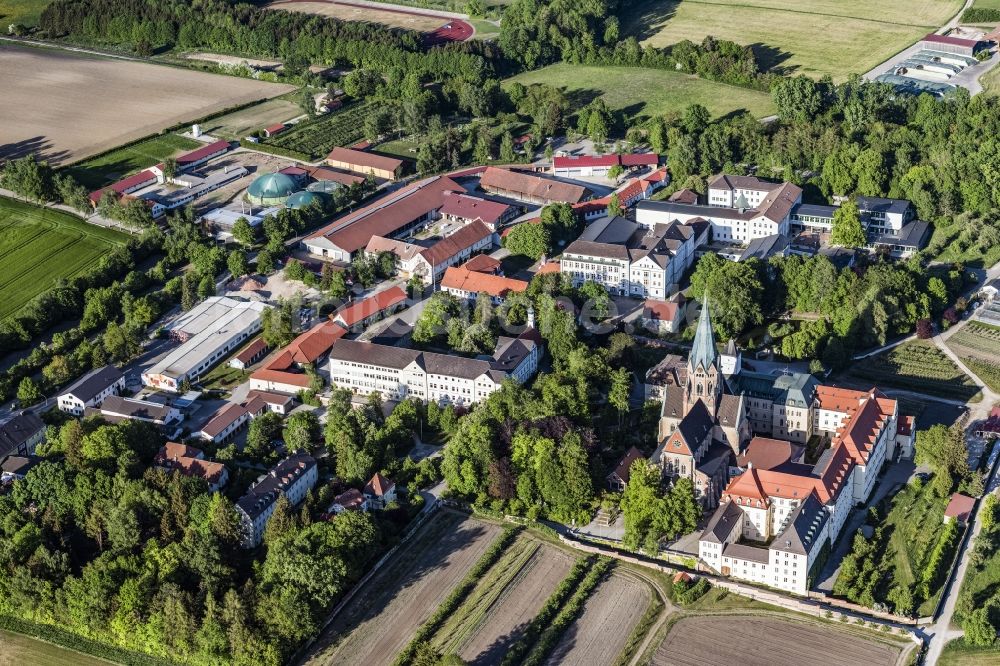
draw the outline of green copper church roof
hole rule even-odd
[[[717,362],[718,354],[710,317],[707,293],[703,299],[703,304],[689,360],[690,367],[694,369],[700,366],[706,371]]]

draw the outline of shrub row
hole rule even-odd
[[[550,626],[544,631],[524,662],[525,666],[541,666],[555,647],[570,624],[578,615],[582,609],[584,604],[603,577],[608,573],[615,562],[609,558],[602,557],[581,582],[577,590],[556,617]]]
[[[674,590],[676,601],[683,605],[689,605],[695,602],[710,590],[711,586],[707,578],[701,577],[693,585],[683,584],[674,584]]]
[[[404,666],[412,662],[421,644],[430,640],[448,617],[454,613],[473,589],[479,580],[500,558],[520,532],[520,528],[507,528],[481,557],[461,582],[453,589],[451,593],[415,633],[408,644],[397,656],[394,661],[394,666]]]
[[[176,662],[166,659],[135,652],[89,639],[56,626],[35,623],[8,616],[0,616],[0,629],[5,630],[48,642],[59,646],[128,666],[173,666]]]
[[[973,7],[964,11],[961,20],[964,23],[990,23],[1000,21],[1000,9],[990,8],[977,8]]]
[[[957,521],[951,520],[946,526],[942,532],[924,568],[921,578],[921,587],[924,592],[922,596],[930,599],[931,591],[936,584],[944,568],[949,563],[958,532],[957,527]]]

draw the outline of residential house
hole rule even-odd
[[[251,414],[243,405],[236,403],[227,403],[215,412],[195,435],[197,437],[203,440],[218,444],[225,442],[241,429],[251,418]]]
[[[0,457],[11,455],[27,456],[33,454],[37,445],[45,440],[46,425],[34,412],[24,411],[15,415],[0,426]]]
[[[228,471],[224,464],[206,460],[204,453],[201,449],[174,442],[167,442],[158,452],[154,460],[154,466],[170,471],[177,471],[186,476],[202,478],[207,484],[210,492],[217,492],[228,483]]]
[[[684,323],[684,311],[685,299],[682,292],[677,292],[668,300],[662,300],[648,299],[644,302],[642,320],[645,327],[652,332],[660,334],[672,334],[680,331]]]
[[[365,486],[363,492],[363,496],[370,507],[378,509],[383,509],[389,504],[396,501],[397,497],[396,488],[396,484],[380,474],[376,473]]]
[[[57,405],[60,410],[77,416],[82,416],[86,408],[97,406],[108,396],[121,394],[125,387],[125,377],[118,369],[111,365],[107,365],[91,371],[65,389],[57,398]]]
[[[606,476],[608,487],[612,492],[624,492],[630,478],[630,473],[632,465],[636,460],[644,459],[644,455],[634,446],[629,449],[613,471]]]
[[[259,478],[243,497],[237,501],[236,508],[242,527],[242,546],[247,549],[257,547],[261,543],[268,520],[273,513],[275,504],[280,496],[284,494],[292,506],[299,504],[317,481],[318,473],[316,459],[303,452],[297,451],[281,461],[266,474]]]
[[[336,515],[348,511],[359,511],[363,512],[368,511],[369,507],[368,501],[361,491],[352,488],[336,496],[326,512],[329,516],[331,514]]]
[[[44,459],[33,455],[8,455],[0,459],[0,486],[6,486],[16,481],[23,480],[30,470]]]

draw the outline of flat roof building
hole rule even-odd
[[[142,380],[145,385],[177,393],[183,380],[192,381],[196,379],[261,329],[261,315],[268,306],[264,303],[243,301],[225,297],[210,297],[194,308],[184,317],[176,322],[170,331],[171,336],[181,340],[183,344],[168,354],[157,363],[142,373]]]

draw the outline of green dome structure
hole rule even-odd
[[[292,209],[301,209],[316,201],[322,202],[322,195],[318,193],[310,191],[299,191],[288,197],[285,203],[285,207]]]
[[[343,185],[334,181],[324,180],[320,180],[307,186],[306,191],[324,194],[332,196],[335,192],[343,187]]]
[[[258,177],[252,182],[247,191],[247,197],[253,203],[260,205],[277,205],[285,203],[286,199],[297,189],[295,181],[287,175],[279,173],[269,173]]]

